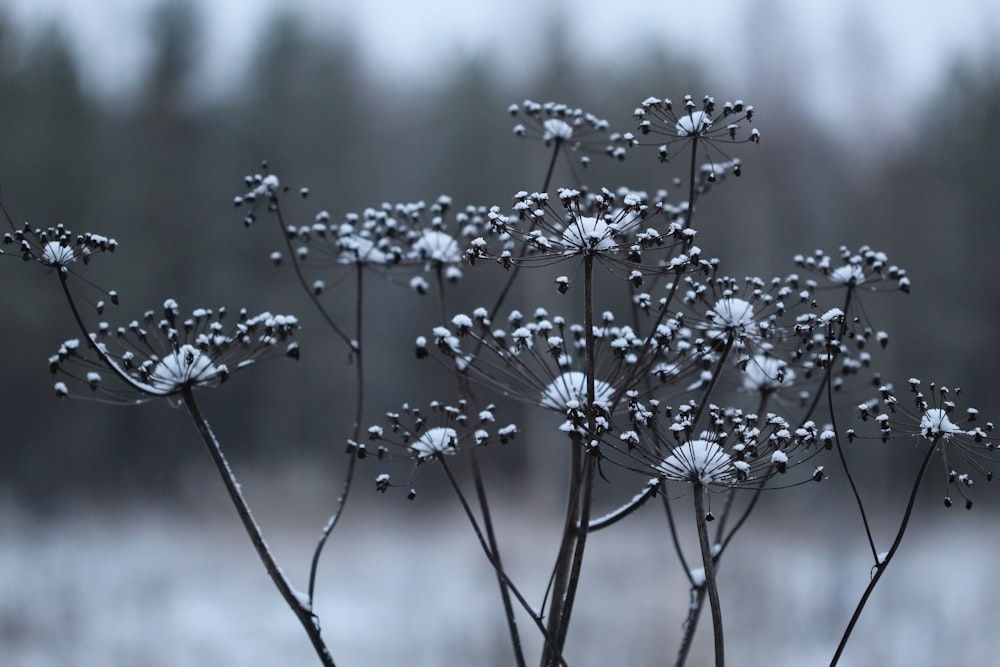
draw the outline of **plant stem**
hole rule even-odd
[[[548,650],[554,651],[555,661],[564,667],[569,667],[557,649],[555,649],[548,630],[540,617],[535,611],[502,569],[495,553],[490,547],[466,498],[446,461],[441,457],[440,462],[448,480],[460,503],[476,535],[481,547],[497,574],[502,580],[505,589],[511,592],[537,626]]]
[[[363,288],[364,266],[360,263],[356,263],[355,319],[355,332],[353,361],[355,365],[355,414],[352,429],[352,441],[359,442],[361,424],[363,417],[365,392],[363,348],[361,342],[363,338],[363,302],[364,292]],[[324,526],[314,551],[310,568],[308,593],[311,605],[314,599],[315,586],[320,558],[329,537],[343,512],[351,488],[356,467],[356,457],[353,453],[349,455],[348,465],[341,492],[337,499],[335,510]]]
[[[273,558],[260,530],[240,489],[240,485],[223,453],[221,446],[203,415],[194,397],[192,387],[188,385],[182,389],[181,394],[184,403],[215,464],[233,504],[256,551],[266,570],[282,597],[299,620],[308,635],[321,662],[326,667],[336,667],[333,658],[321,635],[319,621],[312,609],[311,600],[295,590]]]
[[[333,332],[346,343],[351,350],[355,351],[355,346],[360,341],[352,341],[348,335],[339,327],[321,303],[317,294],[307,282],[289,236],[277,198],[273,200],[276,220],[283,238],[298,282]]]
[[[927,450],[916,477],[907,502],[902,520],[890,549],[882,559],[875,555],[875,572],[858,603],[841,638],[829,667],[836,666],[847,644],[855,626],[872,593],[898,549],[907,528],[917,498],[917,494],[934,452],[937,448],[941,437],[940,433],[933,440]]]
[[[597,435],[595,361],[593,272],[594,268],[594,255],[588,251],[583,255],[584,271],[584,314],[587,430],[579,441],[573,441],[569,500],[560,549],[554,571],[549,626],[556,649],[561,652],[564,647],[579,581],[591,513],[593,490],[597,469],[597,453],[591,450]],[[552,665],[553,656],[547,650],[543,655],[542,666]]]
[[[526,667],[525,659],[515,616],[508,583],[509,579],[504,571],[490,511],[486,491],[476,453],[473,447],[471,453],[471,462],[478,503],[482,514],[489,551],[492,556],[491,561],[495,569],[517,666]]]
[[[705,502],[706,486],[697,482],[694,486],[694,504],[705,579],[704,585],[709,599],[713,623],[715,662],[715,667],[724,667],[725,663],[724,652],[724,640],[721,607],[716,579],[715,564],[708,532]]]

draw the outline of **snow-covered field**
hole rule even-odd
[[[161,506],[82,507],[43,519],[0,507],[0,664],[5,667],[142,666],[224,665],[230,667],[317,664],[304,634],[273,588],[224,499],[211,495],[205,512]],[[339,666],[512,665],[494,581],[473,537],[455,510],[387,498],[374,510],[349,516],[334,537],[323,565],[317,598],[324,629]],[[913,531],[866,612],[841,665],[928,667],[998,664],[996,638],[1000,588],[995,566],[1000,549],[1000,531],[989,507],[969,513],[925,508]],[[861,535],[788,517],[760,514],[727,555],[720,577],[731,665],[826,665],[855,600],[865,585],[870,568]],[[593,537],[570,641],[569,663],[582,666],[671,664],[689,596],[654,508],[640,516]],[[530,600],[539,601],[545,574],[535,566],[551,562],[555,548],[547,517],[509,501],[497,510],[508,566]],[[301,589],[317,525],[285,504],[257,512],[285,570]],[[710,663],[708,617],[702,625],[691,666]],[[522,620],[522,634],[533,637],[532,629]]]

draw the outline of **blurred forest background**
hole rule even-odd
[[[628,61],[599,64],[578,57],[582,42],[548,14],[537,42],[503,35],[419,79],[405,81],[365,64],[358,33],[317,30],[297,14],[275,15],[254,39],[251,60],[223,90],[206,90],[201,69],[208,36],[194,2],[164,2],[147,17],[151,59],[139,85],[116,97],[92,91],[65,33],[56,27],[28,39],[15,28],[0,0],[0,196],[16,222],[113,235],[121,247],[87,267],[85,277],[122,295],[103,319],[125,323],[175,297],[184,312],[200,306],[296,313],[303,321],[301,362],[270,361],[204,395],[205,407],[282,562],[300,582],[315,538],[341,487],[352,408],[348,357],[323,327],[287,267],[273,268],[267,256],[281,244],[274,221],[263,217],[248,231],[232,201],[264,159],[291,188],[310,187],[310,198],[288,202],[288,223],[303,224],[324,208],[333,219],[386,202],[432,201],[445,192],[456,204],[508,204],[514,192],[540,188],[549,154],[538,144],[513,138],[507,106],[527,98],[579,106],[629,131],[635,106],[647,96],[741,98],[756,106],[762,145],[737,147],[745,172],[704,199],[699,244],[733,275],[786,275],[795,254],[872,244],[909,272],[914,293],[871,295],[868,314],[893,337],[880,362],[886,379],[902,385],[911,375],[961,388],[986,418],[1000,419],[996,341],[1000,323],[1000,123],[1000,49],[977,60],[956,60],[923,100],[896,103],[883,97],[879,51],[860,29],[844,36],[843,62],[856,76],[817,101],[798,87],[807,38],[781,32],[780,3],[757,0],[739,70],[748,75],[735,87],[719,59],[644,39],[627,45]],[[20,665],[293,664],[310,664],[309,647],[259,569],[186,416],[162,403],[126,408],[55,398],[46,360],[66,338],[78,336],[54,279],[14,254],[0,257],[0,400],[4,417],[0,448],[0,650]],[[418,510],[399,496],[349,508],[333,555],[327,554],[318,597],[336,654],[350,664],[442,665],[483,663],[484,645],[507,659],[488,569],[460,517]],[[825,664],[871,566],[853,514],[836,504],[817,522],[802,488],[796,500],[758,512],[740,557],[725,568],[735,616],[733,640],[748,664]],[[940,476],[923,490],[938,511],[913,540],[915,548],[861,624],[857,664],[903,665],[988,664],[995,606],[995,537],[990,512],[951,510],[943,526]],[[631,558],[671,550],[659,522],[651,529],[638,518],[593,547],[597,581],[581,614],[577,664],[649,664],[680,631],[688,585],[657,558]],[[367,425],[405,401],[427,401],[434,372],[412,359],[413,338],[437,324],[431,304],[393,294],[408,287],[386,281],[369,293]],[[496,490],[515,490],[498,509],[516,569],[540,592],[539,555],[554,555],[547,515],[525,497],[552,482],[536,448],[519,442],[487,457]],[[650,151],[634,150],[622,165],[595,158],[583,181],[593,186],[669,187],[673,175]],[[897,456],[906,474],[889,477],[885,466],[864,470],[892,509],[876,529],[891,529],[914,462],[912,447],[862,443],[882,464]],[[503,272],[479,266],[466,271],[462,297],[493,288]],[[527,49],[532,66],[515,73],[496,67],[496,49]],[[621,585],[623,544],[633,549],[627,568],[644,589]],[[533,309],[537,290],[513,295],[508,305]],[[535,418],[516,405],[499,417],[504,423]],[[366,469],[354,495],[375,494]],[[554,185],[575,185],[564,163]],[[962,567],[952,567],[956,539],[962,541]],[[664,575],[667,595],[647,594]],[[368,520],[379,511],[398,513],[396,520]],[[975,489],[977,505],[994,489]],[[467,622],[455,633],[456,612]]]
[[[997,264],[1000,155],[1000,55],[983,62],[956,62],[932,96],[904,114],[857,114],[879,90],[858,52],[857,86],[830,94],[829,105],[851,108],[851,122],[830,125],[788,82],[789,61],[766,31],[744,56],[757,75],[738,90],[723,89],[701,60],[654,45],[641,46],[642,56],[599,69],[574,59],[572,40],[554,23],[536,67],[518,77],[500,76],[491,66],[489,48],[403,87],[361,66],[354,36],[346,32],[319,38],[297,16],[276,16],[257,40],[251,65],[228,93],[209,95],[196,84],[205,37],[191,3],[164,3],[149,18],[153,58],[141,86],[123,98],[108,99],[85,90],[64,36],[57,28],[26,44],[0,13],[0,182],[4,204],[16,220],[113,235],[121,244],[119,252],[93,263],[87,276],[122,293],[122,304],[104,318],[128,321],[172,296],[188,308],[223,305],[299,313],[306,321],[304,352],[308,361],[298,365],[276,362],[239,377],[210,400],[213,422],[222,423],[235,460],[267,466],[316,457],[334,473],[349,425],[349,399],[341,423],[330,427],[339,399],[329,373],[345,371],[347,358],[307,330],[320,328],[286,270],[272,268],[266,258],[279,241],[270,219],[247,232],[231,199],[242,190],[242,177],[267,160],[286,185],[311,187],[312,197],[293,209],[291,223],[306,222],[320,208],[337,217],[388,201],[431,201],[444,192],[456,203],[507,204],[515,191],[539,188],[547,156],[539,146],[513,139],[507,105],[525,98],[560,101],[592,111],[623,131],[635,128],[630,112],[644,97],[711,93],[722,100],[740,97],[755,105],[763,145],[741,149],[746,175],[711,194],[700,227],[708,254],[721,256],[732,274],[788,274],[794,253],[870,243],[910,272],[915,293],[872,299],[875,321],[892,334],[886,377],[898,383],[913,375],[963,387],[985,415],[1000,415],[995,341],[1000,322],[1000,269]],[[24,271],[14,256],[0,262],[4,424],[0,461],[0,494],[39,507],[82,496],[101,498],[141,489],[154,495],[176,491],[189,467],[205,465],[190,425],[163,404],[130,409],[55,400],[45,360],[65,338],[77,335],[54,282]],[[663,187],[669,179],[649,153],[633,155],[619,168],[598,163],[583,175],[590,185]],[[373,364],[369,423],[404,399],[409,365]],[[387,312],[381,324],[375,307],[371,349],[386,349],[385,359],[406,358],[414,333],[393,325],[400,313]]]

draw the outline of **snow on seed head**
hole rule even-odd
[[[562,374],[547,385],[542,394],[541,406],[555,410],[564,411],[572,404],[585,404],[587,400],[587,374],[577,371],[569,371]],[[595,403],[606,403],[612,399],[614,391],[611,385],[604,381],[595,379]]]
[[[43,245],[42,252],[42,261],[52,266],[63,266],[71,262],[75,261],[75,254],[72,247],[64,244],[58,241],[49,241]]]
[[[795,381],[796,375],[784,360],[768,355],[758,354],[753,357],[746,366],[742,379],[742,385],[744,390],[753,392],[772,391],[791,384]]]
[[[959,434],[963,434],[965,432],[952,422],[945,410],[938,408],[930,408],[925,411],[922,416],[920,422],[920,429],[923,436],[930,439],[940,436],[946,438]]]
[[[163,357],[150,373],[149,378],[149,384],[156,389],[164,391],[169,391],[192,385],[203,385],[224,377],[226,370],[213,364],[209,356],[190,344],[185,344],[175,351]]]
[[[441,231],[430,229],[424,229],[420,237],[412,246],[415,259],[429,260],[443,264],[455,264],[461,262],[462,256],[458,244],[453,237]]]
[[[543,122],[542,126],[544,131],[543,136],[543,141],[549,142],[555,139],[564,140],[572,139],[573,135],[573,129],[571,125],[564,120],[557,118],[549,118]]]
[[[562,236],[562,241],[567,247],[563,254],[571,254],[612,251],[615,245],[612,235],[613,229],[605,220],[591,217],[576,217],[568,226]]]
[[[450,427],[438,426],[428,430],[415,442],[410,446],[410,450],[421,460],[444,454],[453,454],[457,451],[458,435],[456,430]]]
[[[851,285],[859,285],[865,282],[865,277],[864,270],[859,266],[855,264],[847,264],[839,267],[831,272],[829,277],[832,282],[836,284]]]
[[[718,300],[708,312],[708,319],[714,326],[710,327],[711,333],[719,335],[726,332],[731,332],[741,335],[755,335],[758,330],[757,324],[754,319],[754,309],[752,304],[741,298],[732,297]]]
[[[679,117],[675,125],[676,132],[679,137],[686,137],[703,134],[712,126],[712,121],[708,114],[701,110],[693,111],[686,115]]]
[[[718,443],[709,440],[698,439],[685,442],[674,449],[656,468],[667,479],[692,483],[709,484],[726,484],[733,481],[735,470],[732,459]]]
[[[395,260],[395,256],[385,252],[377,247],[375,243],[369,239],[356,235],[350,235],[342,238],[338,242],[342,251],[338,261],[343,264],[357,263],[378,265],[389,264]]]

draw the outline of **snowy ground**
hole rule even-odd
[[[307,640],[266,577],[224,499],[211,494],[204,512],[164,507],[78,508],[44,520],[0,507],[0,666],[23,667],[225,665],[231,667],[316,664]],[[471,533],[448,506],[440,511],[389,497],[382,507],[344,522],[324,562],[318,599],[324,630],[340,666],[511,665],[493,579]],[[995,630],[1000,589],[995,567],[1000,541],[993,512],[983,506],[981,513],[921,509],[939,519],[914,530],[863,618],[842,665],[927,667],[996,664]],[[850,609],[866,583],[870,566],[858,536],[781,516],[760,516],[728,555],[721,571],[730,663],[734,665],[826,665]],[[688,594],[654,510],[594,537],[567,657],[573,666],[670,664],[679,634]],[[509,502],[498,510],[507,563],[530,599],[539,599],[543,574],[532,569],[551,560],[555,547],[546,516]],[[287,571],[302,589],[316,523],[280,503],[258,514]],[[692,666],[708,663],[709,622],[703,622]],[[533,634],[522,620],[523,634]]]

